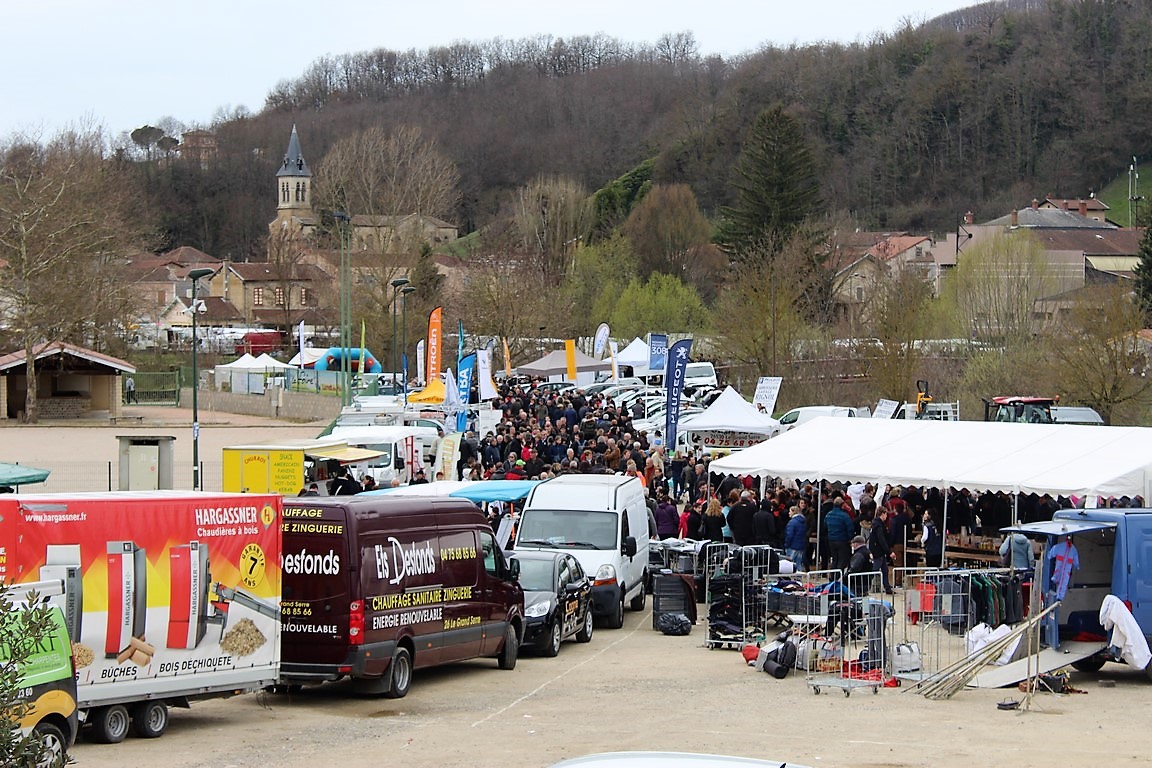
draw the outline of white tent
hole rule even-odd
[[[761,413],[729,385],[704,411],[682,421],[682,428],[693,431],[734,432],[741,432],[772,436],[779,432],[781,428],[780,423],[769,415]]]
[[[780,436],[710,463],[711,472],[781,478],[787,481],[833,480],[963,488],[1014,493],[1050,493],[1055,495],[1116,497],[1140,495],[1147,500],[1152,492],[1152,428],[1066,425],[824,418],[812,420]]]
[[[649,348],[646,342],[639,338],[634,338],[634,340],[618,352],[616,359],[618,365],[625,365],[647,371],[650,358],[649,355]]]
[[[289,366],[302,367],[309,367],[313,365],[327,353],[328,348],[305,347],[302,352],[298,352],[289,362]]]
[[[556,375],[565,375],[567,371],[567,358],[565,350],[555,350],[534,361],[517,367],[515,372],[522,375],[551,376]],[[575,353],[576,372],[593,372],[611,370],[611,362],[595,360],[577,349]]]
[[[276,370],[296,367],[293,365],[279,361],[272,357],[267,353],[263,353],[256,358],[254,368],[266,370]]]
[[[242,369],[247,370],[256,367],[254,364],[256,359],[249,353],[245,352],[241,357],[229,363],[217,365],[216,368],[228,368],[236,370]]]

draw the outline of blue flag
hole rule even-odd
[[[684,383],[686,367],[688,362],[692,343],[692,339],[685,339],[674,343],[668,351],[665,384],[667,395],[666,419],[664,440],[665,450],[670,455],[675,450],[681,398]]]
[[[476,355],[474,353],[460,359],[457,377],[457,384],[463,409],[456,416],[456,431],[464,432],[467,422],[467,406],[470,400],[470,392],[472,375],[476,364]]]
[[[665,370],[668,351],[668,340],[666,334],[648,333],[649,359],[648,364],[650,375],[655,375]],[[667,379],[665,383],[667,386]]]

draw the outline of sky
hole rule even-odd
[[[259,113],[268,92],[280,81],[298,78],[319,57],[377,49],[418,50],[462,40],[514,39],[544,34],[561,37],[602,33],[631,43],[654,43],[662,34],[692,31],[702,54],[736,55],[769,44],[866,41],[878,32],[893,32],[906,20],[917,24],[939,14],[976,4],[978,0],[824,0],[809,3],[780,0],[574,0],[542,3],[537,0],[440,0],[436,2],[405,2],[401,0],[345,0],[333,6],[313,0],[205,0],[167,5],[137,0],[4,0],[0,13],[0,27],[7,31],[0,53],[4,84],[0,91],[0,142],[18,132],[45,139],[62,128],[101,126],[112,136],[170,117],[189,127],[209,125],[217,111],[243,107]]]

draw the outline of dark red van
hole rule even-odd
[[[408,693],[414,669],[479,657],[497,657],[501,669],[514,669],[523,628],[524,593],[517,581],[518,568],[504,557],[483,514],[471,502],[455,499],[366,497],[284,499],[282,554],[283,576],[281,681],[287,685],[338,680],[345,677],[357,679],[365,690],[398,698]]]

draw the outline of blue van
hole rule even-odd
[[[1047,555],[1050,548],[1066,537],[1070,537],[1077,551],[1080,567],[1074,572],[1065,597],[1056,613],[1060,638],[1087,634],[1105,636],[1099,621],[1099,612],[1104,599],[1109,594],[1116,596],[1128,607],[1145,637],[1152,642],[1152,509],[1065,509],[1057,511],[1051,521],[1022,524],[1003,530],[1020,532],[1032,538],[1041,538],[1044,543],[1044,583],[1049,584],[1053,566]],[[1079,670],[1097,671],[1109,657],[1102,653],[1074,664]],[[1152,665],[1147,672],[1152,679]]]

